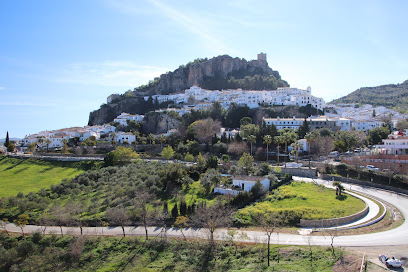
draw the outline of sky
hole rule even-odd
[[[210,58],[224,54],[249,60],[256,59],[258,53],[263,52],[267,54],[269,66],[280,73],[281,77],[293,87],[304,89],[311,85],[313,95],[324,98],[326,102],[346,95],[361,87],[401,83],[408,79],[408,21],[406,17],[408,0],[382,1],[371,0],[345,1],[276,1],[272,0],[258,1],[228,0],[224,1],[106,0],[74,0],[66,1],[44,0],[0,0],[0,138],[4,138],[8,130],[11,137],[23,137],[40,131],[87,125],[90,112],[99,108],[111,93],[123,93],[197,58]]]

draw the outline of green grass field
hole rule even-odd
[[[62,179],[68,178],[72,178],[84,171],[76,168],[56,166],[55,164],[49,162],[18,159],[13,159],[4,157],[0,157],[0,197],[13,196],[20,192],[25,194],[30,192],[37,191],[43,188],[47,188],[51,185],[60,183]]]
[[[365,203],[361,200],[346,194],[345,199],[341,200],[336,198],[335,190],[316,185],[312,183],[297,182],[293,182],[289,185],[283,186],[266,197],[264,201],[256,203],[242,209],[237,213],[236,217],[247,223],[251,223],[253,215],[269,212],[283,212],[286,216],[291,217],[294,221],[298,218],[307,219],[326,219],[347,216],[358,212],[364,209]]]

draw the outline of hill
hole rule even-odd
[[[144,114],[154,108],[142,98],[145,96],[149,96],[157,94],[169,94],[183,91],[191,87],[193,84],[198,83],[202,88],[213,90],[242,88],[247,89],[258,90],[269,89],[273,90],[279,87],[290,86],[287,82],[281,79],[279,72],[272,70],[268,65],[266,58],[266,54],[258,54],[258,59],[249,61],[239,58],[233,58],[227,55],[218,56],[210,59],[197,59],[185,65],[181,65],[178,69],[164,74],[152,81],[147,85],[140,86],[133,91],[129,91],[122,95],[116,95],[112,102],[101,106],[101,108],[90,113],[89,121],[89,125],[94,125],[106,123],[111,121],[122,112],[127,112],[131,114]]]
[[[371,104],[375,106],[382,106],[394,109],[404,113],[408,112],[408,80],[407,80],[400,84],[393,84],[383,85],[375,87],[362,87],[346,96],[332,101],[331,104],[350,103]]]

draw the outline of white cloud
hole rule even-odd
[[[5,90],[6,88],[2,86],[0,86],[0,90]]]
[[[160,1],[156,0],[149,0],[154,6],[164,13],[168,18],[177,23],[188,31],[196,36],[200,39],[204,41],[206,46],[210,49],[214,51],[218,54],[223,54],[232,50],[223,42],[221,38],[216,36],[208,27],[208,24],[203,23],[205,19],[199,18],[199,14],[192,14],[192,11],[190,9],[187,13],[184,9],[184,11],[179,11],[180,7],[176,9]]]
[[[56,78],[58,82],[79,84],[108,86],[117,87],[136,87],[140,85],[145,84],[169,70],[169,69],[162,67],[139,65],[131,62],[111,61],[103,61],[105,62],[83,63],[74,63],[66,66],[63,70],[61,75]]]

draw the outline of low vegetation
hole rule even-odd
[[[272,192],[262,201],[246,207],[238,211],[235,216],[236,220],[243,224],[253,224],[256,216],[260,214],[275,213],[284,214],[286,219],[291,225],[295,225],[301,219],[324,219],[340,217],[350,215],[358,212],[364,209],[365,203],[358,199],[349,195],[343,195],[336,198],[333,190],[320,185],[316,185],[312,183],[297,182],[293,182],[289,185],[283,186]]]
[[[64,179],[70,179],[83,172],[82,164],[55,163],[42,161],[28,160],[8,158],[3,156],[4,157],[0,157],[0,197],[13,196],[18,194],[19,192],[24,193],[35,192],[39,190],[48,188],[52,185],[58,184]]]
[[[19,237],[0,234],[0,271],[311,271],[331,271],[334,265],[341,257],[343,253],[337,249],[334,257],[330,248],[320,247],[278,246],[271,246],[271,265],[267,267],[266,248],[265,244],[246,245],[225,241],[210,246],[207,242],[193,241],[169,240],[162,238],[146,241],[140,238],[123,238],[109,237],[101,238],[80,236],[76,237],[69,236],[61,237],[54,235],[46,236],[36,233],[30,236]]]

